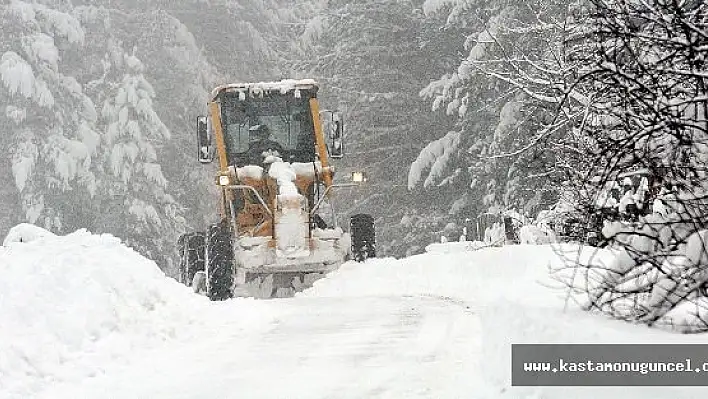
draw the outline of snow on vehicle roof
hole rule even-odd
[[[282,94],[285,94],[290,91],[298,89],[309,89],[318,88],[317,82],[313,79],[304,79],[300,80],[288,79],[275,82],[239,83],[236,83],[221,85],[211,91],[212,100],[222,92],[240,92],[244,93],[247,91],[253,92],[256,94],[266,91],[278,91]]]

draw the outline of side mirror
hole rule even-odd
[[[344,126],[343,119],[341,115],[338,111],[332,112],[332,121],[329,138],[330,138],[330,156],[333,158],[342,158],[344,155],[344,142],[343,138],[344,134]]]
[[[342,158],[344,154],[344,143],[343,139],[344,133],[344,127],[342,115],[337,111],[324,110],[320,112],[320,116],[322,123],[324,132],[327,136],[327,145],[330,157],[335,158]]]
[[[209,132],[207,120],[207,116],[197,116],[197,136],[198,154],[198,158],[201,163],[211,163],[213,160],[213,153],[211,149],[211,138]]]

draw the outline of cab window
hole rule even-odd
[[[266,94],[262,97],[248,98],[242,102],[235,93],[226,93],[221,102],[222,121],[229,163],[240,166],[245,162],[251,139],[249,132],[250,127],[261,124],[267,125],[271,133],[270,139],[278,142],[287,153],[283,154],[284,161],[293,162],[310,162],[314,160],[314,134],[308,99],[304,96],[298,99],[290,95]]]

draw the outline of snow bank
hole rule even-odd
[[[540,225],[524,225],[519,228],[519,239],[522,244],[537,244],[537,245],[554,243],[557,241],[554,232],[546,226]]]
[[[480,241],[459,241],[457,242],[435,243],[430,244],[425,247],[425,251],[431,253],[453,253],[469,251],[473,251],[489,246],[489,245],[484,243]]]
[[[136,349],[145,348],[179,334],[180,330],[192,323],[206,299],[194,295],[189,289],[166,277],[156,264],[121,244],[120,240],[110,235],[94,235],[82,230],[66,236],[56,236],[36,226],[22,224],[12,229],[0,250],[0,355],[0,398],[27,398],[47,384],[80,379],[100,372],[102,365],[123,357]]]
[[[543,304],[555,303],[564,298],[562,290],[551,290],[547,286],[554,286],[560,289],[563,285],[548,276],[549,266],[559,266],[561,261],[550,246],[519,245],[504,247],[491,247],[474,251],[458,250],[462,247],[475,242],[455,242],[444,244],[434,244],[428,247],[431,252],[399,260],[392,258],[378,258],[368,260],[364,263],[349,262],[344,264],[325,279],[319,281],[310,289],[298,294],[298,296],[359,296],[424,295],[449,297],[468,302],[485,303],[501,298],[526,303],[533,301]],[[451,249],[445,253],[442,248],[447,244]]]
[[[2,244],[4,247],[16,242],[22,242],[26,243],[48,237],[56,237],[54,234],[40,227],[27,223],[22,223],[10,229]]]
[[[433,244],[427,253],[399,260],[391,258],[370,259],[363,263],[346,263],[323,279],[315,282],[313,287],[295,296],[306,297],[428,296],[468,306],[479,314],[481,323],[483,355],[479,360],[480,375],[469,377],[479,379],[478,385],[494,393],[477,397],[502,398],[595,398],[599,397],[638,398],[692,397],[693,391],[658,387],[637,388],[529,387],[511,387],[510,360],[512,343],[704,343],[705,337],[680,335],[614,320],[602,315],[583,311],[576,301],[583,298],[568,297],[565,284],[575,277],[571,268],[562,268],[569,260],[587,264],[601,264],[611,267],[621,267],[622,260],[609,251],[566,244],[560,245],[515,245],[483,248],[473,251],[465,250],[457,243]]]

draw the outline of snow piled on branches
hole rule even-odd
[[[77,69],[72,56],[84,45],[85,33],[80,23],[69,11],[69,7],[59,6],[55,9],[45,5],[14,0],[3,6],[0,15],[8,30],[8,45],[5,52],[0,55],[0,97],[5,101],[4,114],[9,123],[8,130],[11,166],[16,188],[20,195],[25,219],[32,223],[42,223],[44,227],[60,230],[70,216],[65,213],[72,212],[57,199],[63,196],[72,196],[78,188],[86,190],[80,194],[91,198],[96,192],[95,164],[93,160],[99,140],[95,127],[96,115],[92,101],[84,92],[81,84],[73,77],[64,73],[75,73]]]
[[[448,132],[445,136],[428,144],[420,153],[417,158],[410,167],[408,179],[408,186],[409,190],[414,189],[420,181],[425,172],[429,167],[429,172],[423,183],[423,187],[427,188],[433,184],[444,175],[445,170],[450,160],[457,150],[460,144],[460,132]]]
[[[611,242],[607,248],[615,255],[611,260],[592,264],[580,263],[572,257],[566,257],[566,265],[560,269],[572,271],[572,278],[566,281],[584,308],[601,311],[619,319],[667,328],[684,333],[708,332],[708,298],[705,293],[708,279],[708,230],[699,230],[691,233],[688,229],[677,235],[676,226],[671,226],[662,215],[655,214],[650,216],[640,225],[618,222],[606,222],[602,232],[603,236]],[[567,272],[559,270],[560,276]]]

